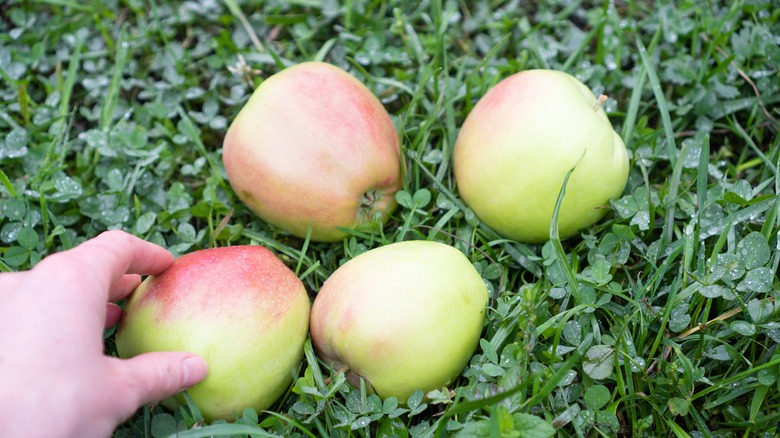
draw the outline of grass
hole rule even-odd
[[[217,2],[37,0],[2,4],[0,15],[0,271],[28,269],[49,253],[68,248],[107,229],[121,228],[182,254],[205,247],[252,243],[268,246],[299,274],[313,297],[329,274],[344,261],[371,248],[403,239],[433,239],[451,244],[465,252],[489,284],[494,297],[480,345],[461,377],[450,388],[414,398],[405,406],[367,394],[317,360],[309,343],[297,382],[268,412],[245,411],[237,423],[202,425],[196,406],[173,412],[147,406],[115,432],[117,437],[202,436],[548,436],[555,431],[560,436],[776,436],[780,433],[778,285],[779,131],[780,11],[768,0],[724,2],[614,2],[422,1],[392,0]],[[346,68],[380,97],[399,128],[408,165],[401,205],[385,229],[360,232],[338,244],[321,244],[294,239],[264,224],[239,203],[225,179],[220,153],[224,132],[257,83],[287,65],[316,58]],[[498,81],[520,70],[540,67],[566,70],[609,99],[604,105],[631,153],[631,174],[624,195],[612,203],[607,217],[575,238],[527,246],[498,237],[460,202],[449,162],[457,130],[477,99]],[[114,351],[111,331],[106,333],[106,351]]]

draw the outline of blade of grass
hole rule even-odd
[[[667,209],[665,215],[664,231],[663,235],[665,239],[662,243],[667,244],[672,241],[673,237],[674,229],[676,206],[680,183],[684,162],[684,160],[678,160],[674,165],[674,167],[669,187],[667,202]],[[683,158],[687,153],[688,143],[683,143],[681,149],[680,154]]]
[[[295,273],[297,277],[301,267],[303,263],[303,259],[305,256],[308,249],[309,244],[311,240],[312,227],[313,226],[309,225],[304,241],[303,245],[300,251],[302,257],[298,258],[298,263],[296,264]]]
[[[78,74],[83,45],[83,39],[77,37],[76,41],[76,45],[69,61],[68,69],[64,81],[58,81],[58,85],[60,90],[60,97],[59,118],[54,125],[54,132],[58,133],[58,137],[55,137],[50,144],[46,153],[43,165],[35,178],[40,178],[51,162],[55,151],[58,144],[65,144],[65,137],[66,139],[71,117],[69,117],[70,110],[71,98]],[[64,153],[60,159],[64,159]]]
[[[499,323],[498,327],[490,341],[490,343],[495,351],[499,351],[500,349],[517,327],[517,321],[520,314],[523,310],[523,300],[517,300],[513,307]],[[538,289],[541,287],[539,283],[537,283],[531,287]],[[540,333],[537,329],[537,335]]]
[[[126,26],[121,26],[116,43],[114,70],[111,81],[101,108],[100,129],[107,132],[110,128],[119,94],[123,74],[129,54],[129,45],[126,40],[127,36]]]
[[[580,363],[580,360],[590,347],[593,342],[593,335],[589,333],[568,359],[557,368],[555,372],[539,391],[523,403],[523,407],[529,408],[536,405],[544,398],[548,397],[558,385],[567,375],[569,371],[576,365]]]
[[[776,367],[780,364],[780,357],[777,357],[763,364],[755,366],[747,370],[738,373],[730,377],[724,379],[692,395],[691,399],[692,401],[707,395],[711,393],[741,380],[764,369]]]
[[[761,232],[767,240],[768,242],[772,241],[774,230],[778,215],[778,210],[780,210],[780,196],[777,196],[773,205],[769,210],[764,220],[764,224],[762,225]]]
[[[551,221],[549,235],[550,240],[555,250],[556,259],[564,273],[571,290],[572,295],[575,300],[575,304],[581,304],[579,287],[576,276],[563,248],[560,237],[559,232],[558,222],[560,210],[565,193],[567,184],[570,177],[579,163],[582,159],[587,151],[583,151],[582,155],[571,169],[566,173],[555,204]]]
[[[548,329],[557,324],[562,327],[566,321],[572,317],[580,314],[587,309],[592,305],[580,304],[564,312],[559,313],[550,317],[548,320],[541,324],[536,328],[536,334],[541,335]]]
[[[319,265],[315,271],[319,278],[324,281],[326,279],[330,276],[330,272],[323,266],[319,264],[319,262],[312,259],[302,252],[291,247],[283,244],[271,238],[250,230],[243,230],[241,235],[260,243],[269,248],[282,253],[294,259],[302,259],[308,266],[315,266]]]
[[[19,198],[19,196],[16,192],[11,182],[1,167],[0,169],[0,181],[6,189],[11,197],[15,198]]]
[[[84,5],[77,1],[59,0],[33,0],[35,3],[48,4],[46,5],[67,7],[82,12],[93,13],[93,7],[88,5]]]
[[[655,69],[654,63],[639,36],[636,36],[636,43],[644,69],[647,73],[658,108],[661,117],[665,135],[666,147],[668,157],[673,167],[677,161],[677,149],[673,127],[670,115],[669,106],[661,86],[660,81]]]
[[[591,45],[592,41],[597,35],[602,33],[606,22],[606,18],[603,14],[599,19],[597,24],[587,34],[580,43],[578,47],[565,61],[560,68],[561,71],[568,72],[579,58]]]
[[[770,388],[769,386],[762,385],[756,389],[751,400],[749,412],[749,421],[754,424],[761,410],[761,407],[765,404],[766,398]],[[751,428],[752,427],[748,427],[745,431],[744,437],[750,436]]]
[[[522,36],[528,41],[528,45],[532,53],[542,69],[551,69],[550,65],[542,54],[536,34],[537,28],[532,28],[527,18],[522,18],[518,23],[518,27],[524,35]]]
[[[143,414],[144,438],[151,438],[151,411],[150,407],[147,403],[143,408]]]
[[[772,163],[756,144],[750,135],[746,132],[737,119],[733,117],[729,117],[728,120],[736,134],[744,140],[750,148],[761,160],[765,164],[765,168],[768,169],[777,177],[779,173],[774,163]]]
[[[630,147],[629,143],[635,127],[640,104],[642,100],[642,94],[647,76],[646,70],[641,68],[637,77],[635,86],[633,88],[629,103],[628,109],[626,115],[626,119],[623,126],[622,137],[626,145]]]
[[[46,198],[43,193],[39,193],[39,204],[41,212],[41,221],[43,228],[43,236],[46,236],[47,240],[49,235],[49,211]]]
[[[501,433],[500,414],[502,405],[497,404],[490,407],[489,426],[489,437],[500,437]]]
[[[691,415],[698,426],[700,431],[702,432],[704,436],[713,436],[713,435],[705,420],[695,405],[691,404],[689,408],[689,415]]]
[[[306,435],[312,438],[318,438],[302,425],[298,422],[287,416],[271,411],[262,411],[262,412],[273,416],[279,419],[292,425],[297,429]],[[275,433],[274,435],[269,435],[276,437]]]
[[[675,423],[673,419],[666,417],[668,418],[664,418],[667,425],[672,431],[677,438],[691,438],[689,434],[676,423]]]
[[[318,360],[314,351],[311,339],[306,339],[304,346],[304,355],[308,364],[311,368],[313,377],[318,389],[321,390],[326,389],[326,386],[322,372],[319,366]]]
[[[169,438],[209,438],[218,436],[251,435],[261,437],[277,438],[279,435],[270,433],[259,427],[243,424],[231,423],[233,424],[215,424],[195,429],[177,432],[169,436]]]
[[[191,413],[193,422],[196,422],[204,418],[203,417],[202,414],[197,405],[186,390],[182,392],[183,399],[185,399],[186,405],[190,413]]]
[[[648,354],[647,355],[648,358],[655,358],[655,354],[662,341],[665,337],[665,332],[673,307],[671,303],[673,303],[680,286],[680,277],[678,276],[672,280],[669,291],[669,295],[667,301],[670,304],[664,308],[664,313],[661,321],[661,325],[657,332],[657,334]],[[683,251],[683,246],[679,246],[673,253],[674,257],[670,257],[668,260],[675,258]]]
[[[238,19],[251,41],[257,51],[261,53],[265,51],[263,45],[246,17],[238,4],[235,0],[223,0],[229,11]]]
[[[701,223],[701,214],[705,207],[705,202],[707,198],[707,193],[709,173],[710,145],[710,136],[706,135],[703,140],[699,160],[697,175],[697,200],[699,216],[699,227]]]
[[[206,147],[202,140],[199,130],[191,119],[179,103],[176,103],[176,110],[183,124],[183,132],[197,148],[202,157],[204,157],[208,163],[214,177],[216,177],[219,184],[225,191],[231,203],[234,201],[230,189],[221,175],[220,168],[210,155],[206,149]]]
[[[509,397],[521,391],[525,386],[521,384],[499,394],[478,400],[456,403],[441,416],[437,422],[438,426],[432,427],[426,436],[434,436],[438,437],[442,436],[445,420],[452,417],[474,411],[483,409],[496,404]],[[541,399],[548,396],[557,385],[565,378],[568,373],[580,360],[592,343],[592,335],[589,334],[572,354],[567,361],[561,364],[554,374],[545,384],[536,395],[525,402],[521,408],[533,406]]]
[[[337,42],[337,38],[331,38],[322,45],[313,58],[312,61],[322,62],[326,59],[327,55]]]

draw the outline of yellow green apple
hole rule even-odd
[[[145,279],[130,298],[116,336],[116,346],[121,357],[130,357],[151,351],[188,351],[202,356],[208,363],[209,370],[207,378],[187,391],[207,420],[222,419],[230,420],[240,416],[246,408],[261,410],[268,408],[285,390],[291,382],[301,360],[309,322],[310,301],[302,283],[273,253],[261,246],[235,246],[194,251],[179,258],[163,273]],[[174,408],[182,399],[172,398],[162,402],[166,406]]]
[[[350,381],[356,385],[362,377],[381,398],[394,396],[402,403],[418,388],[426,393],[452,383],[469,361],[480,338],[488,295],[487,287],[479,274],[462,252],[446,244],[430,241],[407,241],[383,246],[361,254],[342,265],[328,278],[314,300],[310,325],[312,341],[318,355],[337,370],[345,370]]]
[[[310,226],[312,239],[318,241],[338,241],[347,235],[342,229],[353,229],[373,220],[378,212],[384,224],[396,205],[394,195],[402,187],[399,137],[388,113],[367,87],[344,70],[323,62],[306,62],[285,69],[265,80],[254,92],[229,127],[223,146],[223,162],[230,183],[241,200],[263,220],[296,236],[305,237]]]
[[[460,196],[483,222],[504,237],[525,243],[536,243],[548,240],[554,208],[566,174],[573,168],[559,212],[558,225],[561,238],[573,237],[580,230],[597,222],[608,212],[609,200],[621,196],[627,182],[629,163],[625,145],[613,128],[602,106],[602,102],[581,82],[567,73],[550,70],[530,70],[517,73],[502,80],[481,98],[467,117],[458,134],[453,154],[454,171]]]

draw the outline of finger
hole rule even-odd
[[[113,284],[109,292],[109,296],[108,301],[116,301],[126,297],[138,287],[142,280],[140,275],[136,274],[125,274]]]
[[[120,321],[122,314],[122,309],[117,305],[113,303],[106,303],[106,315],[104,327],[107,328],[113,327],[115,325]]]
[[[208,369],[206,361],[198,356],[182,352],[154,352],[140,355],[129,359],[116,362],[119,372],[115,374],[122,379],[114,384],[118,385],[116,389],[118,408],[125,416],[130,416],[139,407],[145,404],[155,403],[177,394],[203,380],[206,376]]]
[[[172,254],[163,248],[159,246],[118,230],[105,232],[72,249],[46,257],[36,268],[40,270],[48,270],[55,276],[75,277],[82,282],[87,278],[100,290],[106,291],[124,275],[129,273],[140,274],[158,274],[167,268],[173,260]]]

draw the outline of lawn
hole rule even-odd
[[[350,385],[307,346],[297,381],[268,412],[245,411],[236,423],[203,424],[194,406],[173,412],[148,405],[115,431],[117,437],[160,437],[187,430],[182,436],[486,436],[519,437],[575,436],[778,436],[780,432],[780,329],[778,295],[780,180],[780,7],[772,0],[710,1],[547,1],[269,0],[265,1],[69,0],[9,1],[0,6],[0,271],[28,270],[48,254],[69,248],[107,229],[122,229],[181,254],[203,248],[243,244],[263,244],[297,272],[313,298],[334,269],[362,252],[399,240],[428,239],[450,244],[464,252],[488,284],[492,297],[478,349],[461,375],[451,386],[400,405]],[[400,204],[383,231],[359,232],[337,243],[317,243],[295,238],[263,222],[240,202],[228,183],[220,154],[226,129],[258,84],[284,67],[313,59],[346,69],[380,98],[399,131],[406,168]],[[603,107],[630,152],[630,175],[623,195],[609,204],[605,218],[572,238],[531,245],[503,239],[488,228],[460,200],[452,169],[452,150],[460,126],[479,98],[503,78],[534,67],[561,70],[576,76],[597,94],[609,96]],[[115,354],[113,329],[104,333],[107,353]]]

